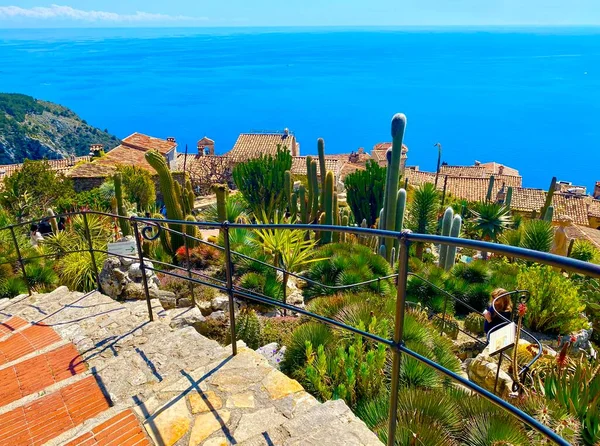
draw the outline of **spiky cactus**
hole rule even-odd
[[[324,206],[325,200],[326,166],[325,162],[324,147],[324,140],[320,137],[317,142],[318,144],[318,149],[319,169],[321,178],[321,206]]]
[[[341,219],[341,226],[347,227],[349,224],[349,219],[348,215],[343,215]],[[339,241],[343,243],[346,242],[346,233],[344,232],[342,233],[340,233],[340,239]]]
[[[509,209],[510,209],[512,201],[513,189],[513,187],[508,187],[505,200],[505,207]]]
[[[130,227],[129,223],[127,219],[127,214],[126,210],[124,206],[123,194],[122,177],[120,173],[116,173],[114,177],[115,198],[117,203],[117,209],[118,215],[125,218],[119,218],[119,224],[123,237],[130,235]]]
[[[495,178],[494,175],[491,175],[489,179],[488,189],[487,192],[486,197],[486,201],[488,202],[492,201],[492,196],[495,182]]]
[[[295,222],[297,218],[298,204],[298,196],[295,192],[290,195],[290,204],[289,204],[291,216],[291,222]]]
[[[312,194],[309,198],[312,202],[311,218],[310,219],[311,222],[319,218],[320,209],[319,208],[319,189],[317,173],[317,161],[312,159],[311,164],[311,176],[310,178],[312,182]]]
[[[185,183],[185,187],[182,191],[183,205],[184,209],[184,213],[191,214],[194,209],[195,193],[194,195],[192,184],[190,180],[186,179]]]
[[[216,196],[217,204],[217,212],[218,218],[221,223],[227,220],[226,204],[228,188],[227,185],[221,184],[215,184],[212,188]]]
[[[445,270],[448,271],[454,267],[457,248],[456,246],[449,246],[447,251],[447,255],[445,265]],[[460,235],[462,224],[462,219],[460,215],[455,215],[452,221],[451,229],[450,234],[451,237],[459,237]]]
[[[553,206],[549,206],[547,209],[545,214],[543,218],[546,221],[551,222],[553,221],[554,213],[554,208]]]
[[[292,183],[291,172],[287,169],[284,173],[284,192],[288,203],[291,202],[291,196],[293,187]]]
[[[398,201],[398,187],[400,175],[400,170],[402,146],[407,117],[403,114],[397,114],[393,117],[391,125],[392,147],[387,154],[388,166],[385,191],[384,196],[384,205],[380,217],[380,221],[379,225],[381,229],[392,231],[396,229]],[[387,238],[381,241],[385,248],[385,257],[391,261],[391,253],[395,240],[392,238]]]
[[[442,221],[442,225],[441,236],[450,236],[451,229],[454,216],[453,208],[449,207],[445,210]],[[445,268],[448,251],[449,246],[446,244],[441,244],[440,247],[438,267]]]
[[[200,238],[198,227],[195,225],[185,225],[185,232],[187,236],[187,246],[190,250],[198,245],[198,243],[196,239]],[[191,215],[187,215],[185,220],[189,222],[195,222],[197,221],[195,217]]]
[[[169,231],[164,230],[159,233],[159,239],[162,247],[165,252],[170,254],[174,253],[171,247],[171,237]],[[152,215],[152,219],[164,220],[164,216],[160,213],[156,213]],[[164,223],[161,225],[166,226]]]
[[[298,194],[300,203],[300,211],[301,223],[304,224],[308,224],[309,213],[308,208],[306,194],[306,188],[302,185],[301,185],[298,190]]]
[[[58,234],[58,232],[59,232],[57,219],[55,217],[55,213],[50,207],[47,211],[47,216],[50,217],[49,222],[51,226],[53,234]]]
[[[397,194],[396,224],[395,231],[400,232],[404,229],[403,226],[406,207],[407,199],[407,194],[405,189],[400,189]],[[397,238],[394,243],[395,254],[399,254],[399,241]],[[392,255],[392,261],[395,256],[396,255]]]
[[[334,178],[333,173],[330,171],[326,173],[325,183],[324,206],[324,213],[325,217],[324,224],[327,225],[333,225],[334,219]],[[330,243],[332,239],[332,233],[329,231],[324,231],[321,238],[321,242],[324,244]]]
[[[164,157],[157,151],[154,150],[146,152],[145,157],[146,161],[158,172],[160,189],[163,195],[163,199],[165,203],[168,219],[182,221],[184,217],[181,205],[181,200],[177,198],[175,184],[177,184],[173,178],[169,167]],[[171,243],[172,255],[179,247],[183,246],[183,237],[179,234],[171,233]],[[182,232],[181,225],[177,224],[168,225],[173,231]]]
[[[546,215],[548,208],[551,206],[553,198],[556,188],[557,178],[553,176],[550,186],[546,195],[546,198],[545,203],[539,215],[540,219],[544,219]]]
[[[337,194],[334,189],[333,194],[333,225],[335,226],[339,226],[340,224],[340,216],[339,205],[338,201],[339,199]],[[334,243],[338,243],[340,239],[340,233],[338,232],[333,232],[332,236],[332,240]]]

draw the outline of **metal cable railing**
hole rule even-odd
[[[341,329],[346,330],[387,346],[392,352],[393,357],[391,377],[390,405],[388,431],[388,445],[394,445],[396,429],[401,355],[405,354],[436,370],[510,413],[528,426],[556,444],[569,445],[564,439],[534,418],[513,406],[496,395],[406,347],[403,341],[403,331],[406,302],[406,288],[408,276],[409,245],[413,242],[444,244],[452,246],[472,248],[546,264],[593,277],[600,277],[600,266],[577,260],[531,250],[486,242],[434,235],[412,233],[408,231],[398,232],[367,228],[296,224],[266,224],[262,225],[180,221],[167,219],[142,218],[134,216],[128,219],[134,231],[143,284],[149,311],[149,319],[153,320],[146,270],[158,271],[164,274],[173,275],[188,281],[215,288],[227,293],[229,298],[229,313],[231,336],[235,340],[235,301],[236,297],[289,310]],[[397,267],[399,272],[385,279],[397,277],[393,336],[389,340],[336,320],[319,315],[302,308],[244,289],[233,284],[233,256],[240,256],[252,261],[258,261],[231,250],[229,233],[232,228],[255,230],[261,229],[340,232],[364,236],[376,236],[397,239],[399,246]],[[170,231],[169,224],[184,226],[191,225],[201,228],[220,229],[223,237],[223,247],[213,244],[224,252],[226,280],[219,285],[192,278],[188,261],[188,268],[153,260],[159,264],[189,272],[186,277],[146,265],[142,245],[143,239],[150,240],[156,239],[162,230]],[[87,219],[88,214],[100,215],[114,219],[123,218],[113,214],[93,211],[59,214],[53,218],[77,215],[83,215],[84,232],[99,288],[99,276],[94,252],[107,252],[94,249]],[[22,256],[14,230],[42,219],[8,226],[0,230],[9,230],[14,244],[18,262],[27,283],[25,263],[29,259]],[[232,341],[232,353],[237,355],[237,345]],[[187,234],[180,232],[184,238],[186,248],[188,243]],[[57,253],[51,253],[37,258],[52,257]],[[323,288],[341,289],[320,284]],[[342,289],[360,284],[344,285]],[[140,231],[138,225],[144,226]],[[261,262],[270,267],[274,266]]]

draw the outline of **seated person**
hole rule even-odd
[[[44,239],[40,232],[39,231],[38,225],[34,224],[32,224],[30,228],[30,240],[32,247],[37,247],[39,246],[39,242],[43,241]]]
[[[510,321],[512,314],[512,301],[510,296],[506,290],[501,288],[497,288],[491,294],[491,299],[489,307],[482,313],[485,319],[484,326],[484,330],[486,334],[493,328],[499,325],[505,324],[506,320],[500,317],[499,314]],[[494,305],[494,300],[500,296],[500,297]]]
[[[38,226],[38,230],[42,236],[47,236],[52,234],[52,228],[48,220],[44,219],[45,220],[42,220]]]

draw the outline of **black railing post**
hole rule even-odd
[[[406,294],[406,290],[408,275],[408,261],[409,257],[408,253],[409,249],[406,233],[401,233],[399,237],[399,258],[397,286],[397,294],[395,310],[395,314],[393,357],[391,384],[389,419],[387,446],[394,446],[397,423],[397,414],[400,366],[400,352],[399,348],[402,343],[405,311]]]
[[[142,281],[146,298],[148,311],[149,315],[149,320],[152,321],[154,320],[153,316],[152,307],[149,290],[146,273],[145,265],[144,261],[143,252],[142,242],[137,224],[133,216],[130,221],[134,229],[134,233],[138,255],[139,262],[142,275]]]
[[[31,286],[28,280],[24,263],[19,246],[18,245],[18,241],[15,234],[13,226],[9,226],[10,230],[13,241],[18,258],[19,263],[22,271],[23,277],[25,281],[28,291],[29,296],[33,295],[32,294]]]
[[[189,251],[189,247],[188,236],[184,230],[183,232],[184,240],[184,244],[186,253],[187,271],[189,279],[192,279],[191,266]],[[192,281],[188,281],[189,289],[191,296],[192,304],[193,308],[196,304],[194,292],[194,285]]]
[[[230,327],[232,351],[233,356],[237,355],[236,331],[235,322],[235,315],[233,283],[233,266],[231,258],[231,252],[229,236],[229,222],[226,221],[222,223],[224,242],[226,274],[226,284],[228,292],[229,302]]]
[[[98,291],[101,291],[100,281],[99,274],[94,253],[93,245],[89,228],[87,217],[87,211],[82,211],[83,217],[85,233],[85,236],[87,240],[89,253],[90,253],[92,265],[94,273],[96,279],[97,287]]]

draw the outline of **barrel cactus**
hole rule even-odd
[[[124,237],[130,235],[130,226],[127,217],[127,213],[124,204],[123,194],[122,177],[120,173],[116,173],[113,179],[115,191],[115,197],[117,205],[117,211],[119,216],[124,218],[119,218],[119,225],[121,229],[121,232]]]
[[[465,329],[473,334],[478,335],[482,335],[484,332],[484,319],[481,314],[475,313],[471,313],[466,316],[464,323]]]

